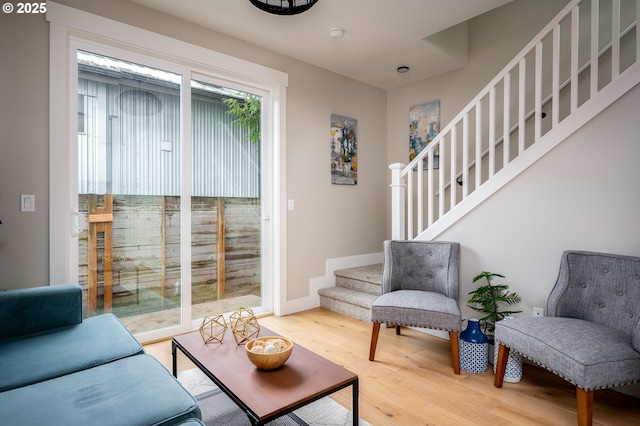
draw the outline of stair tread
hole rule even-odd
[[[381,284],[382,270],[382,263],[375,264],[356,267],[337,270],[333,272],[335,276],[377,284]]]

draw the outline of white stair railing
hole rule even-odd
[[[408,165],[397,163],[391,165],[392,211],[392,239],[413,239],[420,236],[433,237],[534,162],[640,81],[640,35],[636,29],[640,14],[640,0],[573,0],[436,136]]]

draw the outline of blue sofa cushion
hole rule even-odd
[[[82,322],[82,291],[80,286],[76,284],[66,284],[13,290],[0,292],[0,337],[0,341],[6,339],[39,332],[80,323]]]
[[[0,341],[0,391],[11,389],[64,375],[130,356],[143,353],[143,348],[126,327],[111,313],[85,319],[82,323],[41,333]]]
[[[58,378],[11,390],[2,393],[2,416],[4,424],[15,426],[47,425],[52,426],[85,425],[102,426],[163,425],[178,425],[190,418],[200,418],[201,414],[197,402],[158,361],[149,355],[143,354],[126,358]]]

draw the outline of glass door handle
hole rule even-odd
[[[77,210],[73,210],[71,213],[71,236],[75,237],[79,236],[82,231],[86,228],[86,221],[83,215]]]

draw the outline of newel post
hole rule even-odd
[[[405,227],[405,209],[406,185],[401,173],[406,165],[401,163],[394,163],[388,166],[391,171],[391,238],[395,240],[400,240],[405,239],[406,232]]]

